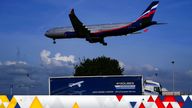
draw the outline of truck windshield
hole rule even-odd
[[[160,88],[161,87],[154,87],[154,91],[160,93],[158,94],[162,94],[162,92]]]

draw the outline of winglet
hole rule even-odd
[[[72,8],[70,14],[74,14],[74,8]]]

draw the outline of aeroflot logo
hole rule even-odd
[[[142,15],[143,16],[147,14],[153,10],[155,10],[158,6],[158,4],[154,6],[149,10]]]

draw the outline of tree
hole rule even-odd
[[[85,59],[82,61],[80,61],[80,64],[75,66],[74,69],[75,67],[75,72],[74,76],[89,76],[106,75],[122,75],[122,74],[124,70],[124,68],[120,67],[118,60],[112,59],[108,57],[102,56],[100,57],[99,57],[91,59]]]

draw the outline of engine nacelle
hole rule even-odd
[[[89,38],[87,38],[85,39],[91,43],[103,42],[103,38],[97,37],[93,37]]]
[[[90,37],[92,38],[87,38],[85,39],[91,43],[95,43],[99,42],[105,46],[107,46],[107,44],[104,40],[104,38],[100,37]]]

